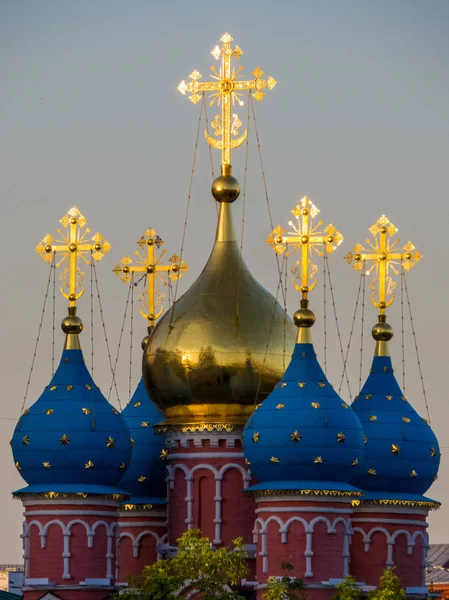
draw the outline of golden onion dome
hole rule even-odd
[[[212,188],[214,197],[221,201],[215,244],[205,268],[192,286],[159,321],[145,348],[143,362],[143,375],[147,392],[167,418],[165,423],[173,425],[204,423],[213,424],[244,424],[258,402],[263,400],[280,380],[290,359],[296,330],[292,322],[275,298],[256,281],[243,261],[234,230],[231,203],[238,195],[225,199],[219,196],[225,191]]]

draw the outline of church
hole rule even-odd
[[[80,261],[96,263],[111,249],[100,233],[90,237],[84,214],[74,206],[61,220],[63,240],[47,235],[35,250],[51,266],[65,265],[61,291],[69,306],[61,325],[66,338],[59,365],[40,397],[20,416],[11,443],[15,465],[26,485],[12,494],[23,503],[24,600],[104,600],[146,566],[175,554],[177,539],[188,529],[197,528],[218,548],[241,536],[247,545],[250,576],[239,585],[248,598],[262,599],[269,577],[283,577],[282,563],[291,563],[295,576],[304,579],[310,600],[328,600],[344,577],[351,574],[365,592],[376,587],[385,568],[395,567],[409,597],[426,596],[427,515],[440,504],[426,495],[438,472],[441,451],[430,425],[408,402],[395,376],[390,351],[394,330],[387,320],[387,310],[394,300],[390,283],[392,271],[409,271],[422,257],[412,244],[397,244],[395,226],[383,214],[369,230],[373,240],[366,249],[359,243],[344,257],[357,273],[375,274],[372,299],[378,314],[372,320],[372,368],[359,394],[350,405],[332,386],[318,360],[313,343],[313,295],[317,272],[314,256],[332,257],[344,238],[332,224],[323,228],[314,202],[305,196],[296,206],[287,229],[276,226],[267,241],[278,257],[294,255],[293,284],[298,293],[298,308],[291,319],[281,304],[256,281],[244,262],[234,226],[233,206],[242,191],[232,169],[232,152],[246,142],[247,132],[234,112],[245,92],[258,102],[278,83],[257,67],[247,81],[236,63],[243,51],[226,32],[211,53],[220,64],[209,83],[195,69],[177,88],[196,105],[208,93],[221,109],[205,136],[210,147],[221,151],[221,174],[213,181],[212,194],[218,208],[215,242],[202,272],[189,289],[164,312],[155,287],[159,276],[176,283],[187,269],[182,254],[167,261],[158,258],[163,241],[152,228],[139,239],[141,262],[125,257],[113,270],[126,284],[133,285],[135,276],[147,278],[146,318],[148,331],[142,342],[142,378],[122,413],[111,405],[95,383],[83,356],[82,292]]]

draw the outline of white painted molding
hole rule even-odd
[[[244,458],[244,452],[193,452],[191,453],[181,453],[169,454],[167,458],[170,460],[188,459],[192,460],[199,459],[204,459],[227,458]]]
[[[428,516],[429,509],[416,507],[416,508],[411,507],[393,506],[366,505],[365,505],[354,507],[354,514],[365,513],[389,513],[410,514]]]
[[[59,505],[78,505],[85,506],[86,504],[94,506],[96,505],[101,506],[105,506],[116,507],[119,505],[119,501],[113,500],[104,500],[93,497],[86,499],[61,499],[57,498],[49,499],[43,498],[39,500],[33,499],[23,499],[22,503],[24,507],[33,506],[37,506],[46,505],[50,506]]]
[[[166,528],[167,526],[167,522],[163,521],[158,522],[154,521],[155,522],[149,521],[136,521],[130,522],[132,521],[121,524],[125,530],[128,527],[162,527]]]
[[[24,513],[24,517],[37,516],[100,516],[107,516],[115,518],[117,515],[117,511],[100,511],[78,510],[59,510],[41,510],[28,511]]]
[[[353,511],[351,509],[329,508],[299,507],[267,507],[265,508],[257,508],[255,511],[256,514],[269,513],[297,513],[295,512],[304,513],[329,513],[348,514],[352,514]]]
[[[426,528],[428,527],[428,523],[422,521],[401,519],[384,519],[380,518],[378,519],[372,518],[374,519],[366,518],[352,518],[352,523],[383,523],[388,524],[409,525],[413,525],[420,526]]]
[[[302,495],[284,495],[280,494],[267,497],[265,496],[256,496],[256,503],[288,502],[292,502],[296,503],[301,502],[311,502],[311,500],[316,500],[320,503],[342,503],[347,504],[351,507],[352,498],[348,498],[320,496],[316,496],[310,495],[306,496]],[[316,512],[320,512],[320,508],[317,506]]]

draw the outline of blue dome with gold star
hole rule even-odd
[[[351,482],[365,491],[409,495],[424,494],[432,484],[437,475],[440,459],[440,453],[437,439],[428,422],[419,415],[404,396],[395,377],[390,356],[374,356],[371,371],[359,395],[351,406],[358,416],[365,431],[365,462]]]
[[[355,491],[348,483],[354,471],[355,466],[363,463],[364,453],[363,431],[358,417],[333,389],[320,366],[312,343],[296,343],[291,361],[281,381],[258,409],[250,416],[244,431],[244,449],[253,475],[261,483],[251,489],[299,489],[303,487],[326,490]]]
[[[132,450],[129,432],[123,417],[106,399],[94,382],[84,362],[82,351],[76,342],[77,349],[64,349],[59,367],[40,397],[21,417],[15,429],[11,444],[16,467],[29,486],[16,493],[64,492],[71,493],[121,493],[115,487],[119,482],[130,462]]]
[[[155,432],[153,426],[163,419],[163,415],[148,396],[146,392],[143,380],[141,379],[130,401],[123,411],[122,415],[128,427],[130,435],[134,443],[131,462],[123,478],[120,483],[120,487],[131,494],[131,498],[128,502],[134,504],[165,504],[167,495],[165,479],[166,475],[164,448],[164,439]]]

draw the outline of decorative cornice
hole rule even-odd
[[[172,433],[176,432],[180,433],[211,432],[225,432],[229,433],[237,429],[242,429],[242,427],[238,425],[224,422],[209,422],[204,423],[178,424],[163,423],[154,426],[155,434],[162,435],[168,433]]]
[[[99,500],[113,500],[119,502],[126,500],[127,496],[120,494],[92,494],[81,492],[73,493],[51,492],[32,493],[23,492],[21,493],[13,493],[13,498],[22,500],[35,499],[55,500],[68,499],[75,499],[79,500],[81,498],[84,500],[88,498]]]
[[[441,504],[437,502],[428,501],[408,500],[404,500],[376,499],[378,500],[370,499],[366,499],[360,500],[356,499],[352,501],[352,505],[355,507],[371,505],[393,506],[416,507],[421,508],[425,508],[431,510],[436,510],[440,508]]]
[[[249,491],[248,494],[254,497],[269,496],[282,496],[286,495],[297,496],[315,496],[338,497],[346,497],[351,498],[355,496],[363,496],[362,492],[357,490],[351,491],[327,490],[302,489],[298,490],[263,490]],[[361,501],[352,501],[356,503]]]

